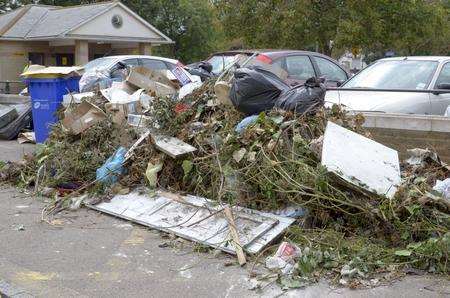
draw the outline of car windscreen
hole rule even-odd
[[[212,66],[212,73],[216,74],[220,74],[224,69],[225,68],[234,62],[235,60],[236,55],[216,55],[218,56],[213,56],[207,60]]]
[[[104,58],[99,58],[91,61],[87,63],[84,67],[85,71],[87,72],[94,69],[106,69],[117,59],[108,57],[102,57]]]
[[[356,75],[341,87],[344,88],[358,88],[381,89],[395,89],[418,90],[422,90],[427,88],[435,72],[439,62],[434,61],[414,60],[389,60],[387,61],[379,61],[368,67]]]

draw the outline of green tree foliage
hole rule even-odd
[[[258,48],[273,47],[277,48],[284,47],[299,49],[315,49],[329,55],[342,49],[361,48],[368,52],[383,53],[387,50],[393,50],[397,53],[406,55],[419,54],[447,54],[449,50],[450,31],[449,15],[450,5],[448,0],[294,0],[268,0],[262,1],[216,0],[214,3],[229,39],[241,38],[246,47]]]
[[[360,47],[372,52],[381,52],[390,49],[401,55],[419,55],[448,54],[450,42],[450,30],[449,9],[445,7],[443,1],[431,1],[409,0],[398,1],[384,0],[347,0],[347,10],[342,13],[342,20],[339,24],[339,29],[336,39],[337,45],[343,47],[347,46]]]

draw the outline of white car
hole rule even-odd
[[[450,57],[422,57],[399,57],[382,59],[375,62],[348,80],[339,88],[327,91],[325,98],[327,106],[335,103],[345,105],[349,110],[395,113],[444,115],[450,104]]]
[[[175,81],[176,79],[172,72],[175,68],[182,72],[189,78],[191,82],[197,82],[201,81],[199,77],[191,74],[184,69],[184,65],[177,60],[173,59],[155,56],[133,55],[119,55],[117,56],[109,56],[96,59],[89,62],[83,67],[86,72],[91,72],[95,70],[105,70],[112,74],[115,71],[120,68],[120,65],[133,66],[142,66],[147,67],[153,70],[158,70],[167,71],[168,78]]]

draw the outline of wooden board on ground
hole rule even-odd
[[[173,196],[162,193],[152,197],[134,192],[127,195],[116,195],[111,201],[93,205],[86,204],[90,208],[122,218],[159,230],[173,233],[183,238],[222,250],[229,253],[236,254],[232,239],[228,220],[223,211],[226,205],[221,206],[215,202],[195,196],[178,196],[175,201]],[[239,242],[244,251],[253,254],[257,253],[284,231],[287,227],[296,220],[241,207],[232,207],[234,222],[239,238]]]
[[[162,135],[152,135],[153,140],[156,148],[166,154],[173,158],[177,158],[189,153],[194,152],[198,149],[176,138]]]

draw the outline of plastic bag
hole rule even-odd
[[[442,194],[443,197],[447,199],[450,199],[450,178],[448,178],[442,181],[440,180],[437,180],[435,185],[432,189]]]
[[[257,115],[253,115],[245,118],[238,123],[235,128],[235,132],[239,133],[239,134],[243,132],[248,126],[253,124],[257,122],[259,116]]]
[[[90,71],[83,74],[79,82],[79,87],[80,93],[86,92],[93,91],[98,87],[98,89],[105,89],[111,87],[113,81],[108,73],[108,72],[100,70],[93,70],[95,71]]]
[[[272,109],[281,93],[290,90],[289,86],[273,73],[258,66],[249,66],[251,67],[240,68],[235,71],[229,95],[232,102],[236,109],[248,115],[258,114],[261,112]]]
[[[122,174],[124,170],[123,165],[125,159],[125,155],[127,151],[124,147],[119,147],[113,155],[109,158],[106,161],[101,167],[97,169],[96,174],[96,179],[101,182],[108,185],[115,184],[118,180],[118,176]]]
[[[214,75],[212,72],[212,66],[209,62],[203,61],[204,62],[200,62],[195,68],[188,69],[188,72],[193,75],[199,76],[200,77],[202,82],[207,80],[213,77]]]
[[[291,111],[303,114],[303,113],[314,112],[318,107],[323,106],[326,90],[323,80],[312,77],[306,81],[304,85],[297,86],[282,94],[275,103],[275,107],[280,108],[287,111]]]
[[[295,260],[302,256],[302,252],[300,248],[293,244],[286,242],[282,242],[274,255],[267,258],[266,261],[266,267],[269,269],[277,269],[281,271],[282,275],[289,275],[293,273],[295,264]]]

